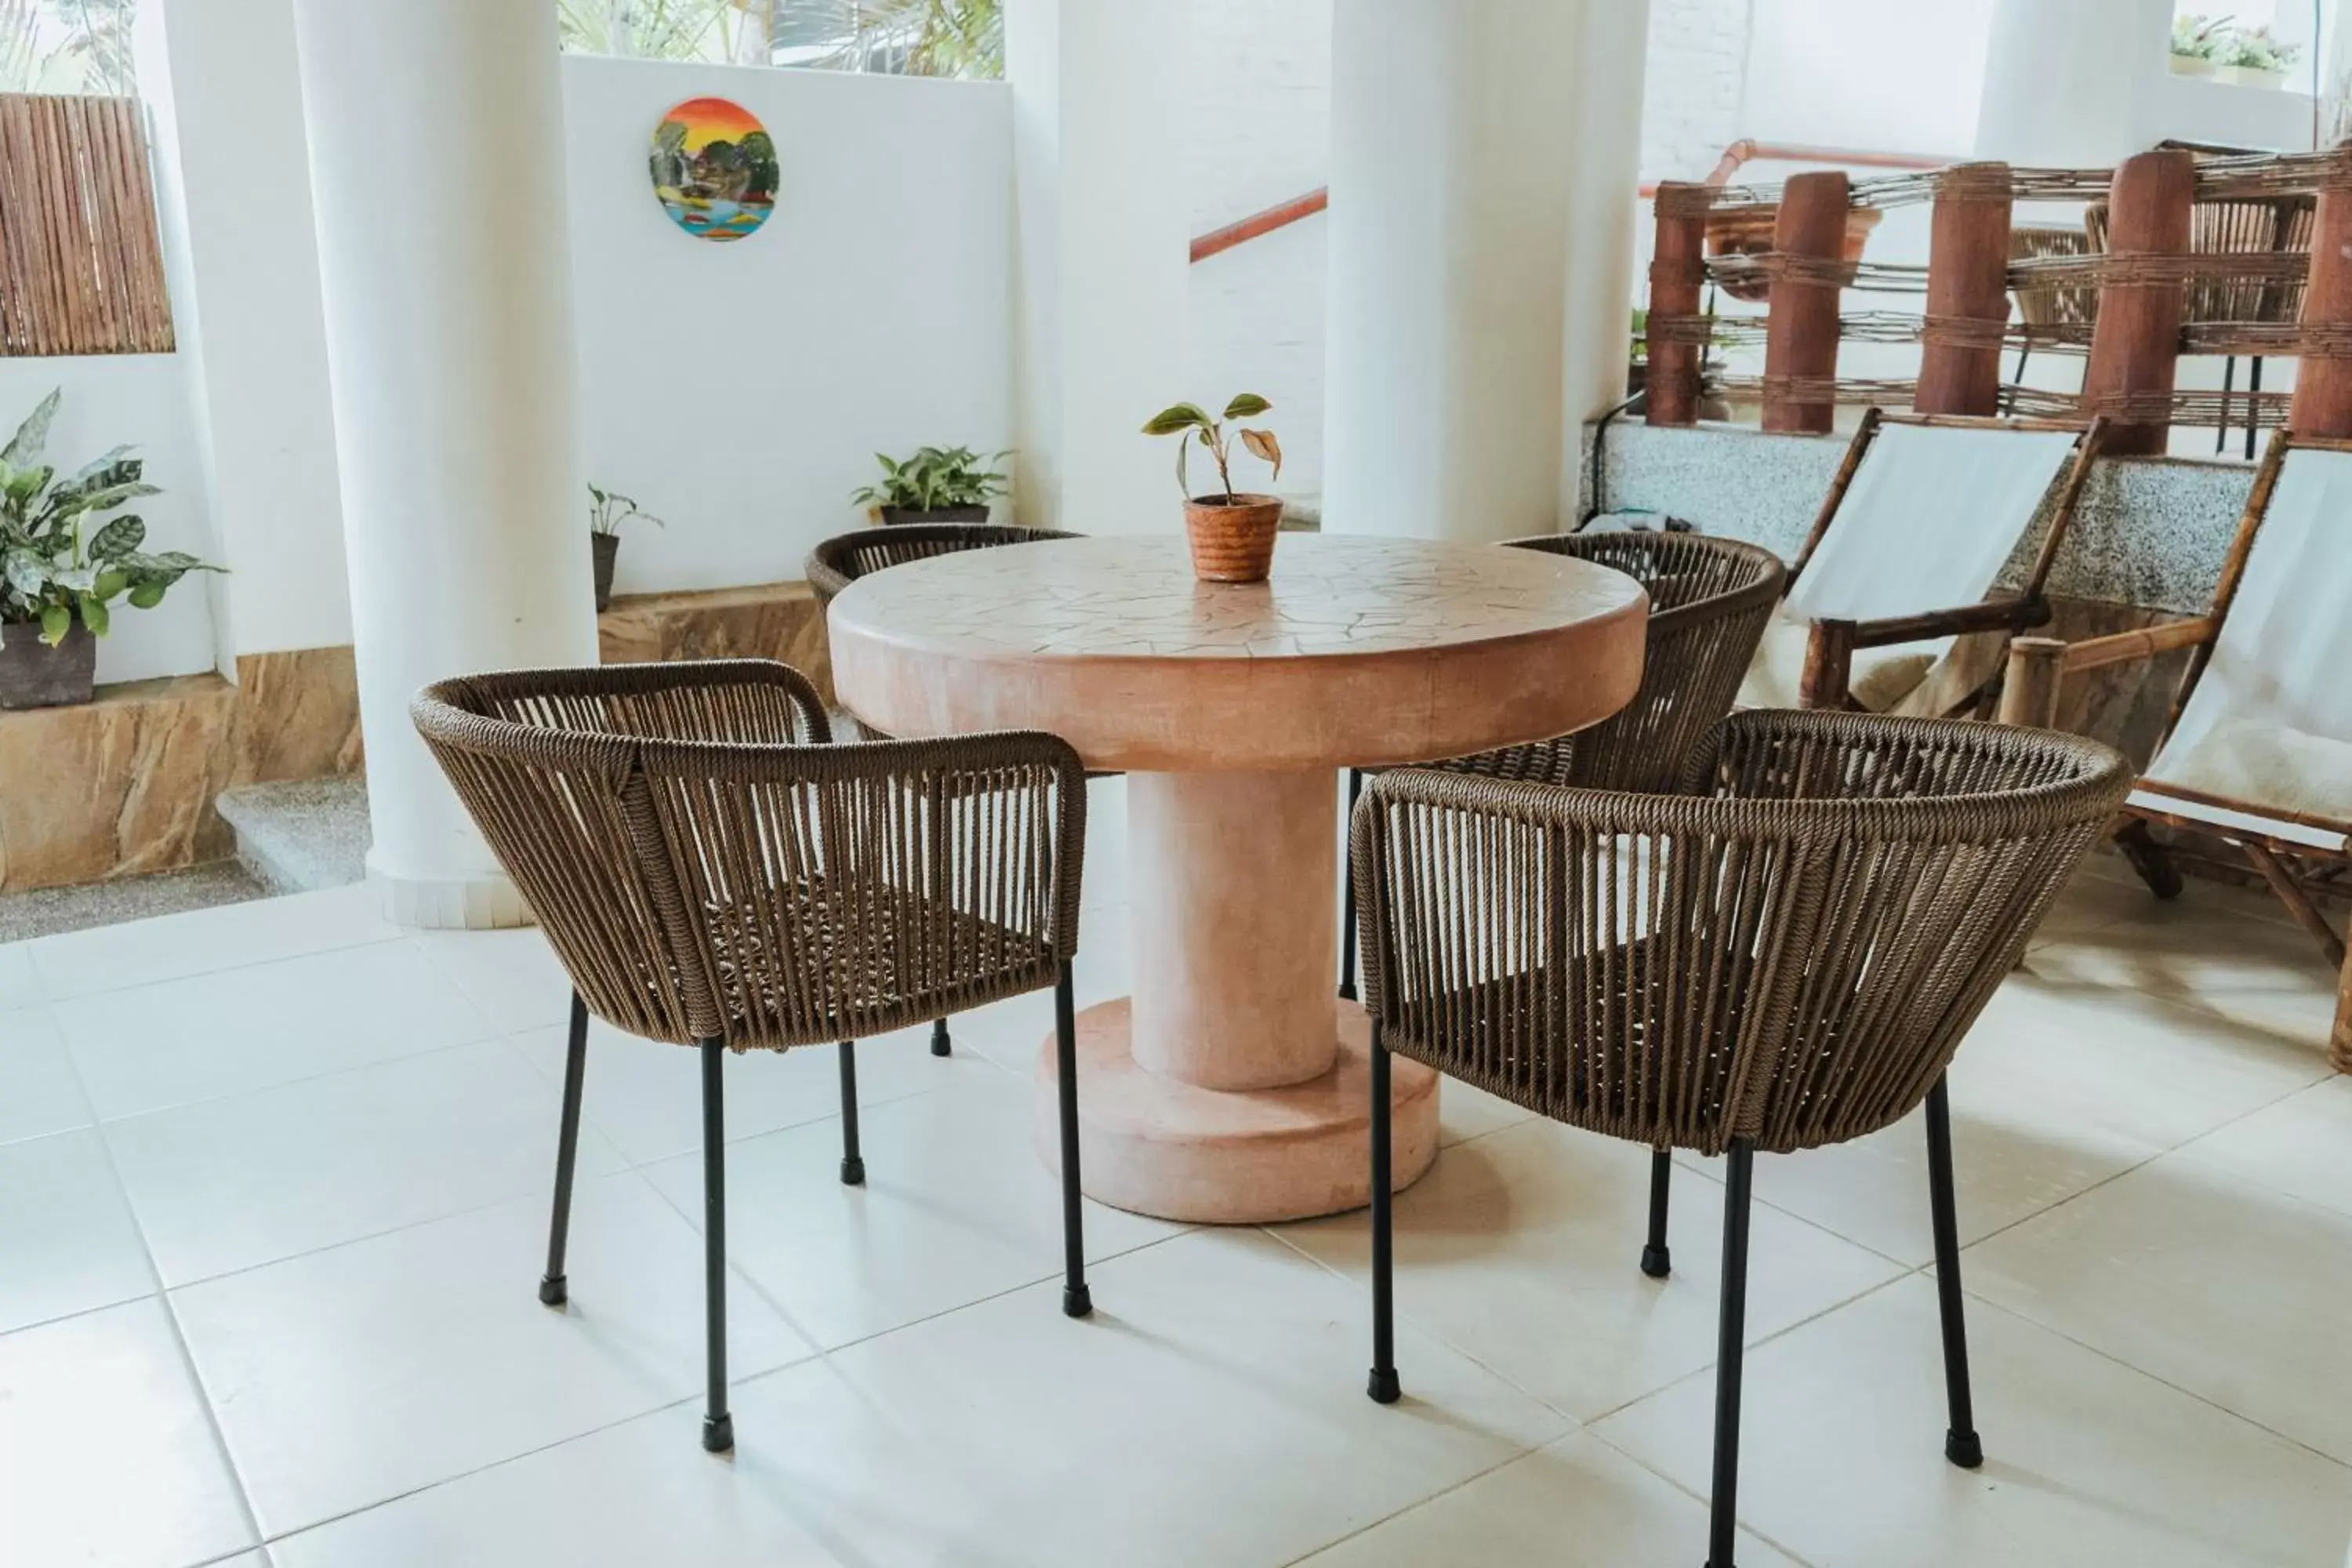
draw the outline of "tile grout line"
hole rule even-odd
[[[168,1289],[164,1288],[144,1223],[123,1182],[103,1124],[92,1123],[110,1177],[138,1237],[142,1258],[154,1288],[152,1298],[161,1309],[183,1373],[195,1396],[215,1456],[225,1469],[252,1544],[229,1553],[225,1561],[265,1545],[265,1538],[256,1508],[226,1436],[210,1389],[200,1373]],[[89,1087],[68,1052],[68,1064],[87,1101]]]

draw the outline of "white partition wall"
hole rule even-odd
[[[395,920],[427,926],[518,924],[526,913],[413,730],[405,706],[423,683],[469,670],[597,660],[589,556],[583,545],[570,261],[561,149],[564,140],[554,0],[405,0],[395,5],[298,0],[298,21],[374,841],[368,863]]]

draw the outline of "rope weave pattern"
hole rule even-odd
[[[828,604],[854,580],[889,566],[967,550],[1076,536],[1065,531],[997,524],[904,523],[864,530],[823,540],[809,552],[803,573],[821,604]]]
[[[1371,783],[1351,823],[1352,868],[1365,923],[1365,998],[1391,1048],[1548,1117],[1614,1137],[1718,1153],[1736,1137],[1777,1152],[1850,1140],[1897,1121],[1924,1099],[2063,884],[2128,793],[2128,765],[2105,746],[2065,735],[1991,725],[1844,714],[1758,711],[1726,720],[1700,750],[1678,795],[1612,793],[1421,770],[1392,771]]]
[[[780,1048],[872,1036],[1052,984],[1076,947],[1086,798],[1083,770],[1069,745],[1052,735],[1010,732],[935,741],[834,744],[814,688],[790,667],[761,659],[725,660],[512,672],[461,678],[428,687],[411,706],[415,723],[593,1012],[627,1033],[683,1045],[718,1037],[733,1048]]]

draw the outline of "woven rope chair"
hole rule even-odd
[[[709,1404],[703,1444],[717,1452],[733,1444],[726,1380],[722,1053],[838,1043],[845,1184],[861,1184],[854,1040],[1045,987],[1056,995],[1066,1312],[1085,1316],[1071,978],[1077,935],[1086,797],[1081,765],[1068,744],[1046,734],[1007,732],[933,741],[832,744],[819,696],[796,670],[767,660],[729,659],[502,673],[441,681],[417,697],[412,717],[492,849],[527,900],[573,985],[549,1261],[539,1294],[551,1306],[566,1300],[565,1249],[590,1011],[626,1033],[700,1050],[703,1108]]]
[[[1785,585],[1785,568],[1773,552],[1748,542],[1694,533],[1626,531],[1528,537],[1506,545],[1577,558],[1622,571],[1642,584],[1650,595],[1643,682],[1627,706],[1604,722],[1571,735],[1428,765],[1493,778],[1661,793],[1675,787],[1690,751],[1729,709]],[[1353,999],[1358,957],[1356,893],[1351,880],[1345,891],[1340,996]],[[1364,771],[1350,770],[1349,809],[1360,796]]]
[[[2020,321],[2031,334],[2046,334],[2054,341],[2087,343],[2097,310],[2098,289],[2092,286],[2044,283],[2016,288],[2013,292]],[[2013,259],[2029,259],[2053,256],[2079,256],[2092,253],[2093,237],[2081,226],[2015,225],[2011,231],[2011,255]],[[2032,338],[2021,348],[2011,382],[2021,385],[2032,351]]]
[[[1967,1030],[2018,958],[2053,896],[2126,796],[2127,765],[2107,747],[2065,735],[1979,723],[1823,712],[1758,711],[1726,720],[1694,759],[1685,793],[1665,795],[1568,789],[1437,771],[1392,771],[1373,783],[1352,822],[1352,869],[1367,917],[1367,1002],[1373,1022],[1370,1082],[1374,1343],[1370,1394],[1395,1400],[1389,1095],[1391,1052],[1400,1053],[1556,1121],[1653,1148],[1653,1195],[1644,1273],[1668,1273],[1664,1223],[1671,1148],[1727,1156],[1711,1564],[1732,1568],[1748,1212],[1753,1155],[1834,1144],[1891,1125],[1925,1102],[1950,1418],[1946,1455],[1964,1468],[1980,1463],[1968,1384],[1944,1071]]]
[[[1079,536],[1066,531],[985,523],[905,523],[855,531],[823,540],[811,551],[804,563],[804,574],[821,605],[827,605],[855,580],[891,566],[963,551]],[[952,1054],[952,1038],[946,1019],[935,1019],[929,1047],[935,1057],[945,1058]],[[859,723],[858,730],[869,738],[879,740],[891,738]]]
[[[808,553],[803,574],[821,604],[828,604],[854,580],[890,566],[972,549],[985,548],[1077,536],[1069,532],[999,524],[908,523],[855,531],[823,540]]]

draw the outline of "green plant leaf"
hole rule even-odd
[[[29,504],[50,483],[54,470],[47,466],[10,469],[5,484],[0,489],[9,500],[20,506]]]
[[[19,467],[29,466],[37,460],[45,446],[49,429],[63,397],[60,387],[48,394],[20,426],[5,447],[0,447],[0,460]]]
[[[112,561],[137,552],[144,542],[147,530],[143,521],[136,515],[123,515],[108,523],[88,541],[87,552],[91,559],[98,561]]]
[[[0,575],[4,575],[7,586],[28,601],[38,599],[48,588],[50,578],[49,563],[28,548],[11,549],[0,562]]]
[[[1197,405],[1190,403],[1180,403],[1162,411],[1142,426],[1142,433],[1154,436],[1163,436],[1198,427],[1205,431],[1212,423],[1205,412]]]
[[[162,581],[150,579],[139,582],[131,587],[128,602],[134,607],[141,609],[151,609],[162,603],[170,584]]]
[[[77,603],[82,623],[96,637],[102,637],[108,635],[110,626],[110,617],[106,605],[92,594],[84,593],[78,595]]]
[[[43,630],[41,641],[53,648],[62,643],[73,622],[71,612],[65,605],[50,604],[43,607],[40,616]]]
[[[110,604],[113,599],[121,595],[130,584],[130,574],[120,568],[101,570],[98,575],[93,592],[96,597],[103,603]]]
[[[1231,419],[1252,416],[1269,411],[1273,405],[1268,400],[1259,395],[1245,393],[1234,397],[1223,411],[1223,418]]]

